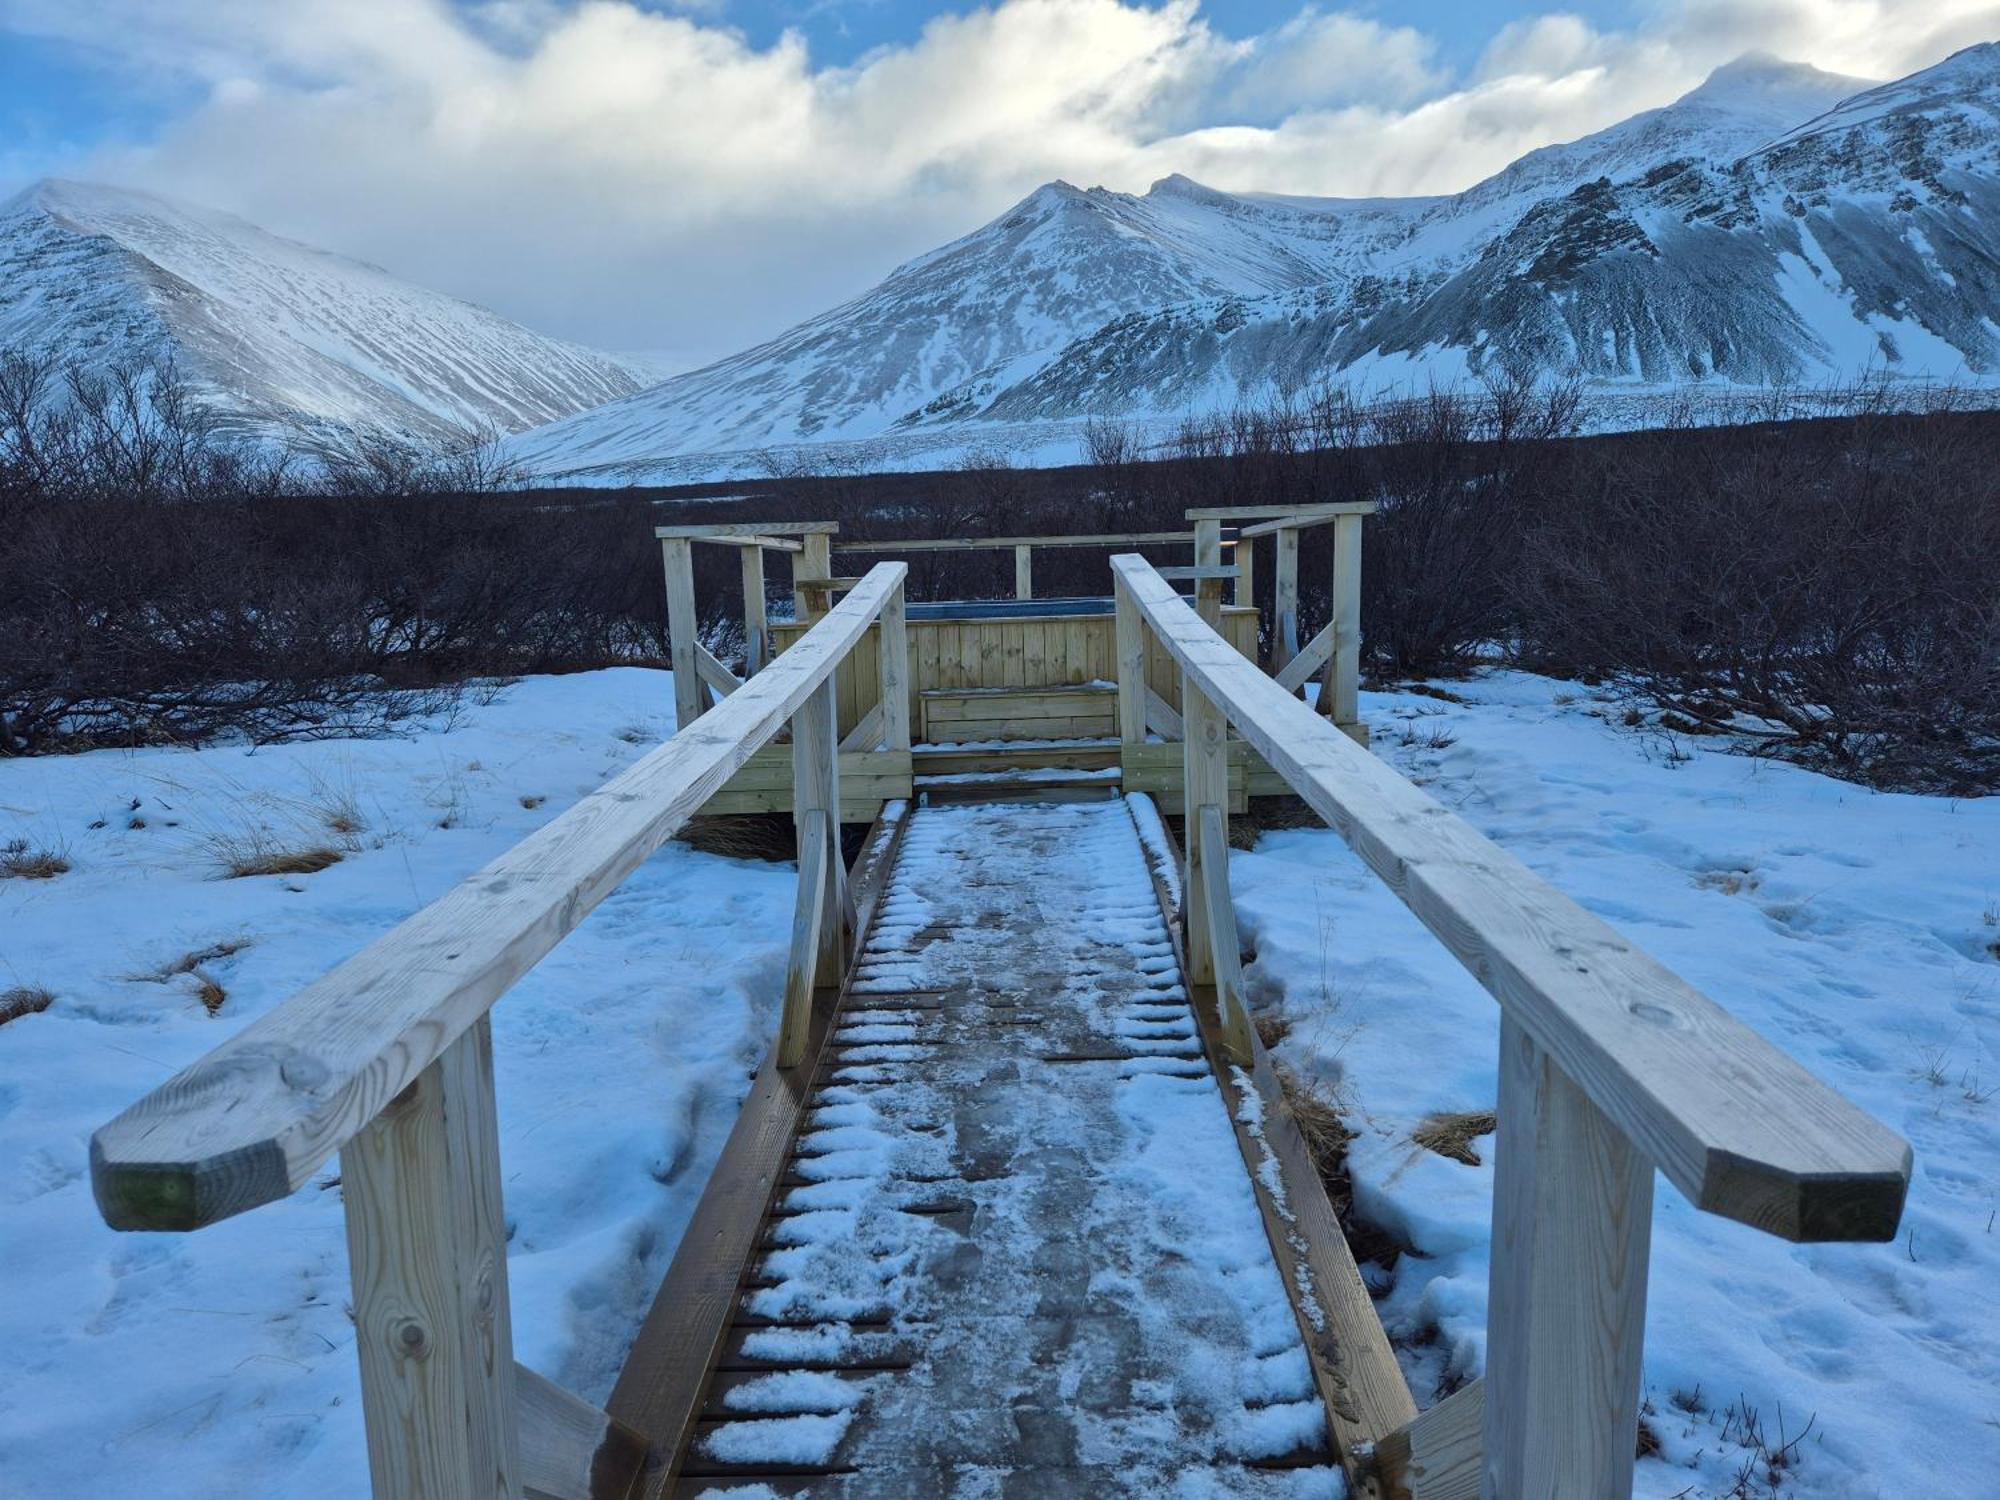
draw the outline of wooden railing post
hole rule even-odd
[[[1221,521],[1214,519],[1201,519],[1194,523],[1194,561],[1197,568],[1219,568],[1221,564]],[[1197,612],[1213,628],[1220,629],[1222,603],[1221,580],[1204,578],[1196,581]]]
[[[1270,670],[1274,676],[1291,662],[1299,653],[1298,584],[1299,531],[1295,526],[1278,529],[1275,535],[1275,591],[1273,633],[1273,649]]]
[[[1650,1239],[1653,1166],[1513,1018],[1503,1010],[1483,1430],[1483,1500],[1627,1500],[1632,1492]]]
[[[679,538],[661,539],[668,611],[669,650],[674,682],[677,728],[685,728],[702,714],[706,695],[699,676],[696,647],[698,632],[692,563],[692,542]]]
[[[1359,724],[1358,703],[1360,628],[1362,515],[1345,513],[1334,519],[1334,560],[1331,595],[1333,643],[1322,682],[1320,710],[1351,734]]]
[[[1145,628],[1139,610],[1121,581],[1115,585],[1115,637],[1119,734],[1122,745],[1142,744],[1146,738],[1147,681]]]
[[[879,668],[884,746],[891,751],[908,751],[911,747],[912,704],[915,696],[909,673],[906,595],[906,587],[899,583],[884,606],[879,619]]]
[[[837,693],[834,676],[828,675],[792,716],[793,804],[799,854],[800,877],[778,1051],[779,1066],[793,1066],[804,1056],[814,988],[837,983],[846,962],[845,873],[840,851],[837,734]]]
[[[765,591],[764,550],[761,546],[749,545],[740,548],[742,586],[744,599],[745,647],[745,679],[762,670],[769,658],[769,634]]]
[[[511,1500],[521,1494],[517,1407],[489,1020],[482,1015],[344,1147],[340,1162],[372,1489],[375,1496],[432,1500]]]
[[[1240,607],[1254,607],[1254,540],[1239,536],[1235,541],[1233,559],[1237,572],[1232,599],[1233,604]]]
[[[1227,726],[1221,710],[1203,693],[1190,674],[1183,672],[1181,710],[1184,738],[1184,825],[1187,831],[1183,892],[1188,980],[1195,985],[1215,984],[1216,968],[1209,905],[1204,883],[1208,875],[1202,839],[1196,835],[1206,807],[1217,807],[1226,841],[1226,810],[1228,805]]]
[[[802,551],[792,555],[794,586],[795,618],[801,625],[809,625],[829,608],[830,592],[825,584],[799,586],[799,579],[824,580],[832,576],[831,553],[831,537],[825,533],[810,533],[801,536]]]
[[[1015,598],[1022,600],[1032,599],[1033,595],[1032,572],[1032,545],[1023,544],[1014,546],[1015,582]]]

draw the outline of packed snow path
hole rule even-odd
[[[819,1072],[818,1085],[682,1472],[684,1493],[751,1491],[853,1496],[1339,1495],[1341,1487],[1301,1338],[1194,1018],[1131,811],[1117,802],[936,806],[917,810]]]

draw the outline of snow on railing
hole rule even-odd
[[[1291,696],[1294,685],[1266,676],[1211,626],[1220,592],[1198,596],[1205,620],[1141,556],[1115,556],[1122,737],[1144,739],[1146,633],[1151,632],[1182,670],[1187,846],[1183,903],[1191,983],[1215,985],[1232,1051],[1249,1056],[1227,872],[1227,727],[1232,725],[1501,1003],[1501,1048],[1487,1375],[1378,1445],[1385,1492],[1434,1500],[1460,1496],[1573,1496],[1620,1500],[1631,1494],[1655,1168],[1702,1209],[1794,1241],[1885,1241],[1896,1233],[1912,1165],[1909,1145]]]

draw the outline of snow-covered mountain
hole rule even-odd
[[[686,468],[689,455],[712,456],[715,468],[754,467],[763,451],[839,443],[886,452],[1038,433],[1094,415],[1166,418],[1330,380],[1372,392],[1511,369],[1584,376],[1605,391],[1643,391],[1695,381],[1723,390],[1873,373],[2000,381],[2000,44],[1982,44],[1897,83],[1878,85],[1756,55],[1725,66],[1682,99],[1571,143],[1539,149],[1461,193],[1437,198],[1342,200],[1219,193],[1176,175],[1137,196],[1051,183],[976,233],[899,268],[872,290],[756,348],[512,440],[508,451],[538,473],[613,483]]]
[[[227,429],[256,436],[308,441],[345,431],[374,431],[424,443],[478,427],[513,433],[625,396],[647,383],[642,373],[613,356],[533,333],[485,309],[399,280],[376,267],[274,236],[236,217],[135,191],[53,180],[38,183],[0,206],[0,349],[47,350],[97,364],[169,357]]]

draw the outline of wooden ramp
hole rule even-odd
[[[754,1492],[851,1496],[1313,1495],[1338,1492],[1338,1469],[1306,1345],[1182,973],[1132,808],[1123,801],[929,806],[915,811],[841,1005],[679,1462],[679,1494]],[[670,1273],[661,1306],[686,1308],[676,1283],[711,1277],[698,1245]],[[711,1193],[742,1193],[720,1175]]]

